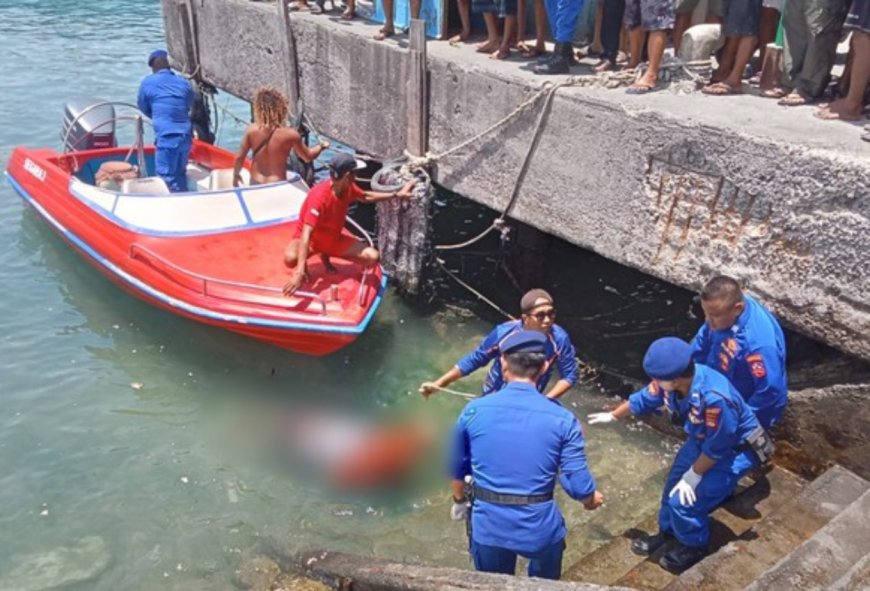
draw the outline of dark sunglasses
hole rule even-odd
[[[556,315],[555,309],[548,310],[543,310],[530,315],[531,317],[540,322],[548,318],[550,319],[554,319]]]

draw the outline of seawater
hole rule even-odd
[[[368,331],[352,346],[328,358],[307,358],[196,324],[152,308],[123,293],[80,258],[5,184],[0,185],[0,275],[2,282],[0,352],[0,588],[37,589],[64,583],[71,589],[165,588],[232,588],[244,563],[259,554],[284,555],[310,548],[328,548],[400,560],[417,560],[468,568],[464,527],[448,520],[449,499],[438,453],[421,460],[419,484],[401,493],[349,498],[324,492],[317,482],[300,476],[281,457],[281,450],[256,438],[262,416],[288,401],[333,401],[356,413],[392,410],[426,417],[443,432],[459,413],[464,401],[442,394],[425,403],[415,393],[418,384],[445,371],[487,332],[494,319],[435,303],[421,312],[390,292]],[[149,51],[163,45],[160,4],[154,0],[33,1],[0,0],[0,159],[5,163],[16,145],[58,147],[63,103],[81,95],[133,102]],[[609,503],[593,514],[560,497],[571,531],[566,565],[653,510],[672,444],[646,428],[621,426],[586,429],[591,466]],[[583,384],[566,397],[565,404],[581,416],[607,403],[594,384]],[[241,128],[226,119],[220,142],[234,150]],[[482,375],[464,380],[460,388],[474,393],[481,386]],[[228,99],[217,99],[224,105],[244,108]]]

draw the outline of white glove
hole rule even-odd
[[[695,472],[691,466],[683,475],[681,479],[673,488],[669,493],[669,497],[673,497],[678,492],[680,504],[687,507],[693,506],[696,500],[695,490],[703,477]]]
[[[469,504],[468,501],[459,503],[454,502],[451,508],[450,512],[450,516],[451,520],[456,521],[462,521],[468,518]]]
[[[617,418],[610,412],[602,412],[600,413],[594,413],[590,414],[587,418],[590,425],[597,424],[604,424],[612,422],[617,421]]]

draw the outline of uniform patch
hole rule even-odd
[[[764,378],[766,375],[766,368],[762,356],[758,354],[748,355],[746,359],[749,365],[752,375],[756,378]]]
[[[723,372],[727,373],[729,368],[730,363],[730,359],[728,355],[724,353],[719,353],[720,368]]]
[[[709,408],[705,410],[705,426],[711,429],[716,429],[718,426],[721,412],[721,408]]]
[[[736,340],[733,338],[728,338],[724,344],[725,348],[730,352],[733,357],[738,351],[738,346]]]

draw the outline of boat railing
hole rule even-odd
[[[358,294],[358,305],[363,307],[365,296],[365,289],[368,278],[371,274],[371,268],[366,265],[361,276]],[[368,246],[374,248],[374,243],[369,233],[359,224],[349,216],[346,216],[346,220],[365,240],[367,242]]]
[[[130,151],[125,158],[127,162],[135,149],[137,153],[138,168],[140,177],[147,176],[146,163],[144,153],[144,122],[150,122],[146,115],[140,111],[137,105],[120,101],[102,101],[90,105],[77,114],[69,123],[62,138],[63,153],[72,156],[74,169],[78,171],[78,163],[74,154],[70,154],[83,140],[89,137],[98,130],[105,126],[112,125],[120,121],[132,121],[136,124],[135,133],[135,139]],[[73,145],[69,146],[69,139],[80,119],[92,111],[103,106],[121,107],[132,109],[135,113],[131,115],[125,115],[115,116],[102,122],[77,139]]]
[[[318,293],[298,290],[290,297],[284,297],[282,288],[220,279],[204,275],[182,268],[142,245],[134,243],[130,245],[129,254],[131,258],[147,264],[182,286],[203,295],[224,299],[257,304],[285,309],[295,306],[305,300],[315,300],[320,306],[320,315],[327,315],[327,303]],[[238,288],[269,294],[264,296],[238,293]],[[236,288],[231,291],[222,288]],[[273,297],[280,293],[280,298]]]

